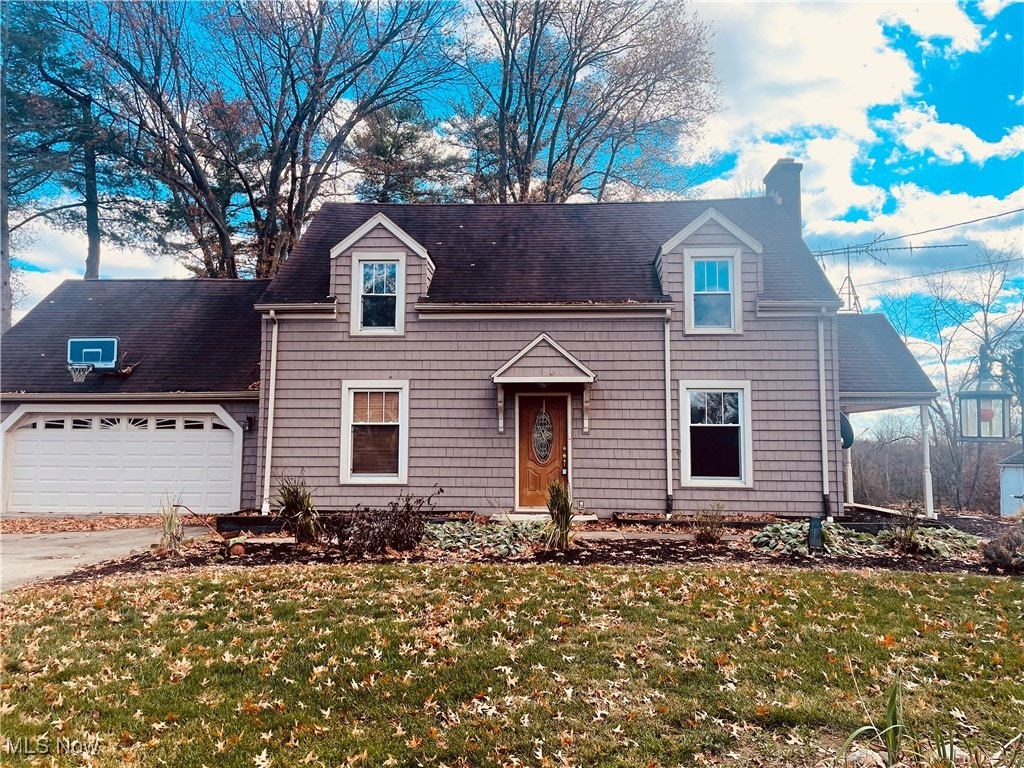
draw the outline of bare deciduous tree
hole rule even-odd
[[[486,31],[483,39],[466,41],[460,62],[473,81],[483,112],[461,126],[474,138],[466,144],[472,152],[489,151],[493,157],[471,162],[495,175],[493,181],[477,181],[472,187],[478,190],[495,189],[498,202],[563,201],[580,192],[601,200],[655,188],[679,169],[675,162],[682,141],[697,135],[706,117],[715,109],[717,90],[707,27],[690,14],[686,4],[673,0],[476,0],[476,9]],[[482,142],[478,133],[492,138]]]
[[[1024,299],[1012,287],[1012,279],[1019,276],[1019,264],[1004,251],[982,250],[977,259],[976,268],[968,272],[953,272],[930,278],[927,283],[927,295],[895,292],[881,298],[883,309],[905,340],[913,339],[914,346],[927,349],[937,371],[932,377],[941,392],[929,410],[940,449],[935,458],[950,476],[951,501],[957,509],[976,508],[986,467],[984,446],[980,443],[966,444],[960,441],[956,394],[978,373],[979,351],[984,347],[995,353],[1019,346],[1024,322]]]
[[[453,11],[444,0],[360,2],[258,0],[254,2],[226,1],[213,5],[172,2],[128,3],[59,3],[55,21],[80,40],[82,57],[94,62],[106,85],[102,109],[121,123],[123,154],[138,171],[159,181],[166,190],[167,213],[161,224],[186,252],[200,255],[185,265],[207,277],[269,276],[291,250],[325,184],[339,172],[340,152],[356,124],[377,110],[407,99],[442,79],[450,65],[442,54],[443,26]]]

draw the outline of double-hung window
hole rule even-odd
[[[731,248],[707,248],[703,249],[687,249],[685,253],[686,273],[686,331],[692,333],[731,333],[740,331],[740,318],[739,271],[740,265],[739,250]]]
[[[351,381],[343,384],[342,481],[354,483],[405,483],[407,476],[408,444],[408,383],[404,381]]]
[[[680,410],[684,424],[680,424],[682,486],[736,487],[750,487],[752,483],[752,445],[750,425],[750,387],[747,381],[697,381],[680,383]]]
[[[404,331],[404,255],[372,254],[354,254],[352,268],[352,317],[351,330],[354,335],[401,335]]]

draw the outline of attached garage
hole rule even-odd
[[[165,499],[178,499],[196,512],[221,513],[239,510],[242,464],[242,428],[218,406],[177,408],[113,410],[101,406],[61,410],[56,406],[22,406],[4,422],[6,475],[5,508],[10,513],[36,514],[153,514]]]
[[[155,514],[166,497],[176,498],[198,513],[229,513],[256,506],[260,377],[261,317],[252,309],[267,288],[266,280],[66,280],[3,335],[0,374],[0,413],[3,446],[0,514],[54,515],[75,514]],[[87,370],[71,370],[75,363],[89,363]]]

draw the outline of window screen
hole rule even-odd
[[[742,457],[741,410],[742,404],[741,391],[689,391],[690,413],[689,425],[691,478],[718,478],[743,479]]]
[[[399,440],[400,436],[399,407],[400,392],[396,391],[353,391],[352,396],[352,475],[397,475],[399,471]]]
[[[361,328],[383,328],[396,328],[397,293],[397,262],[363,262],[361,266],[362,277],[361,294]]]

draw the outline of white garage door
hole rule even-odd
[[[8,512],[37,514],[62,513],[146,514],[156,512],[165,498],[177,499],[198,513],[236,512],[240,493],[240,436],[215,414],[78,413],[27,415],[5,435],[8,444],[7,505]]]

